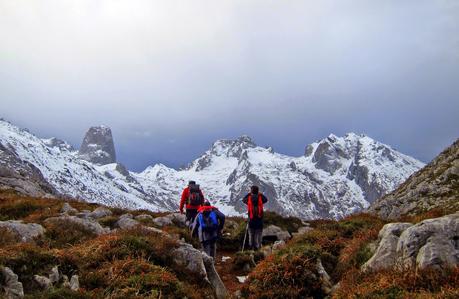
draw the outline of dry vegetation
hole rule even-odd
[[[249,280],[244,286],[242,290],[244,297],[251,298],[325,298],[326,295],[322,289],[315,262],[320,258],[324,267],[331,277],[333,283],[340,283],[340,287],[333,293],[332,298],[459,298],[459,268],[443,271],[439,271],[431,269],[422,271],[380,271],[373,273],[363,273],[358,269],[372,256],[374,249],[374,243],[377,239],[379,231],[386,222],[370,214],[361,214],[348,217],[340,221],[318,220],[311,223],[313,230],[290,241],[285,248],[261,262],[249,276]],[[417,222],[427,218],[441,216],[448,213],[444,211],[432,211],[406,220]]]
[[[177,244],[174,240],[163,238],[160,234],[140,229],[115,232],[107,235],[97,236],[82,227],[71,223],[45,224],[44,219],[58,215],[64,201],[52,199],[40,199],[21,196],[11,192],[0,192],[0,220],[22,220],[27,223],[39,223],[46,228],[45,236],[32,243],[17,243],[16,236],[4,229],[0,229],[0,265],[10,267],[18,276],[24,287],[26,298],[192,298],[203,298],[213,293],[210,287],[202,282],[195,279],[183,270],[173,266],[171,251]],[[75,292],[63,287],[59,284],[50,290],[42,290],[32,277],[36,274],[48,276],[52,267],[57,265],[62,273],[70,277],[74,274],[80,275],[80,291]],[[127,212],[119,209],[112,209],[115,214],[98,220],[103,225],[113,228],[117,216]],[[79,210],[94,210],[98,205],[75,201],[70,201],[71,205]],[[155,217],[160,215],[145,211],[128,211],[133,214],[149,214]],[[178,236],[185,236],[185,230],[177,228],[175,232]]]
[[[160,234],[140,229],[136,229],[97,236],[81,227],[70,223],[52,224],[43,222],[47,218],[59,215],[64,201],[52,199],[41,199],[25,197],[9,192],[0,192],[0,220],[19,220],[41,224],[47,229],[44,237],[32,243],[18,243],[17,236],[0,227],[0,265],[11,267],[23,283],[27,298],[205,298],[211,296],[212,292],[208,285],[195,279],[182,269],[175,267],[171,260],[171,250],[177,245],[174,240],[162,238]],[[339,221],[319,220],[310,222],[312,230],[289,241],[286,247],[265,259],[256,254],[254,260],[257,265],[241,289],[243,298],[326,298],[316,266],[319,258],[334,284],[340,282],[340,287],[333,293],[332,298],[459,298],[459,268],[441,272],[433,270],[415,271],[381,271],[363,274],[359,269],[372,255],[379,231],[386,222],[368,214],[357,214]],[[74,292],[59,285],[49,290],[42,290],[33,279],[33,275],[47,275],[56,264],[64,275],[70,276],[77,274],[80,278],[80,291]],[[245,231],[244,218],[229,218],[219,249],[228,254],[239,251]],[[225,282],[237,275],[247,274],[242,267],[248,262],[249,254],[233,254],[231,264],[225,267]],[[291,232],[296,231],[302,222],[295,218],[287,219],[272,213],[266,213],[266,224],[275,224]],[[430,210],[423,214],[407,217],[401,220],[415,223],[427,218],[438,217],[452,212],[443,210]],[[186,228],[171,226],[163,229],[178,238],[183,238],[195,246],[200,246],[195,239],[191,239]],[[115,214],[97,220],[104,226],[113,228],[119,215],[128,212],[120,209],[112,209]],[[79,210],[94,210],[97,205],[72,200],[71,205]],[[128,211],[134,215],[149,214],[155,217],[163,215],[144,211]],[[240,287],[232,281],[231,292]],[[145,220],[145,225],[154,226],[150,220]]]

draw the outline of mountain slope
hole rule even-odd
[[[421,162],[395,151],[388,146],[375,141],[366,136],[351,133],[341,138],[332,135],[307,147],[306,156],[292,157],[276,153],[270,148],[258,147],[247,135],[234,140],[220,140],[214,143],[211,148],[186,169],[177,171],[160,164],[149,168],[135,176],[138,180],[148,184],[153,188],[157,198],[179,197],[179,192],[188,180],[196,180],[203,188],[206,196],[226,212],[231,213],[243,212],[244,208],[240,200],[252,184],[257,184],[270,200],[266,207],[282,214],[297,216],[304,218],[338,218],[367,207],[374,199],[395,188],[412,173],[423,166]]]
[[[436,208],[446,209],[454,211],[459,209],[459,139],[458,139],[425,167],[412,175],[409,179],[392,192],[376,201],[368,210],[375,213],[385,218],[397,218],[403,215],[424,212]]]
[[[140,192],[127,189],[102,173],[92,164],[77,157],[75,152],[70,151],[63,147],[56,146],[52,147],[47,146],[45,142],[27,131],[18,128],[5,121],[0,121],[0,172],[2,177],[0,181],[3,185],[10,186],[9,182],[16,180],[17,184],[23,183],[22,189],[28,189],[34,186],[37,193],[50,193],[54,195],[80,198],[90,202],[95,202],[108,205],[129,208],[141,208],[153,210],[160,208],[144,201]],[[35,178],[31,185],[30,177]]]
[[[201,186],[207,198],[228,214],[240,214],[246,210],[240,200],[254,183],[270,198],[266,208],[282,214],[307,218],[339,218],[368,207],[375,199],[394,189],[411,174],[422,167],[422,163],[364,135],[348,134],[343,137],[331,136],[307,146],[304,156],[292,157],[274,152],[271,148],[258,147],[247,135],[234,140],[218,140],[200,157],[191,163],[186,169],[176,170],[161,164],[151,166],[139,173],[129,171],[120,163],[99,165],[86,161],[64,141],[49,139],[43,140],[4,121],[0,121],[0,185],[11,186],[25,193],[37,195],[50,193],[59,196],[73,197],[108,205],[130,208],[143,208],[153,210],[177,210],[181,191],[189,180],[196,180]]]

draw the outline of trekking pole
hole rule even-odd
[[[247,221],[245,233],[243,243],[242,250],[241,252],[245,251],[244,250],[246,239],[248,231],[249,223],[248,221]]]

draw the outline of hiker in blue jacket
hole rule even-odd
[[[220,235],[224,225],[225,219],[225,215],[219,211],[216,207],[211,206],[207,200],[202,207],[199,208],[198,213],[194,221],[191,232],[192,236],[198,234],[199,239],[202,245],[203,251],[208,255],[215,258],[216,254],[216,243]]]

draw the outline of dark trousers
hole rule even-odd
[[[262,229],[257,229],[249,228],[249,248],[256,250],[260,249],[262,244]]]
[[[186,209],[186,222],[187,222],[189,227],[191,228],[192,225],[198,213],[199,212],[195,209]]]
[[[208,240],[210,241],[206,241],[202,242],[202,246],[203,250],[207,255],[213,257],[215,260],[216,252],[216,240]]]

